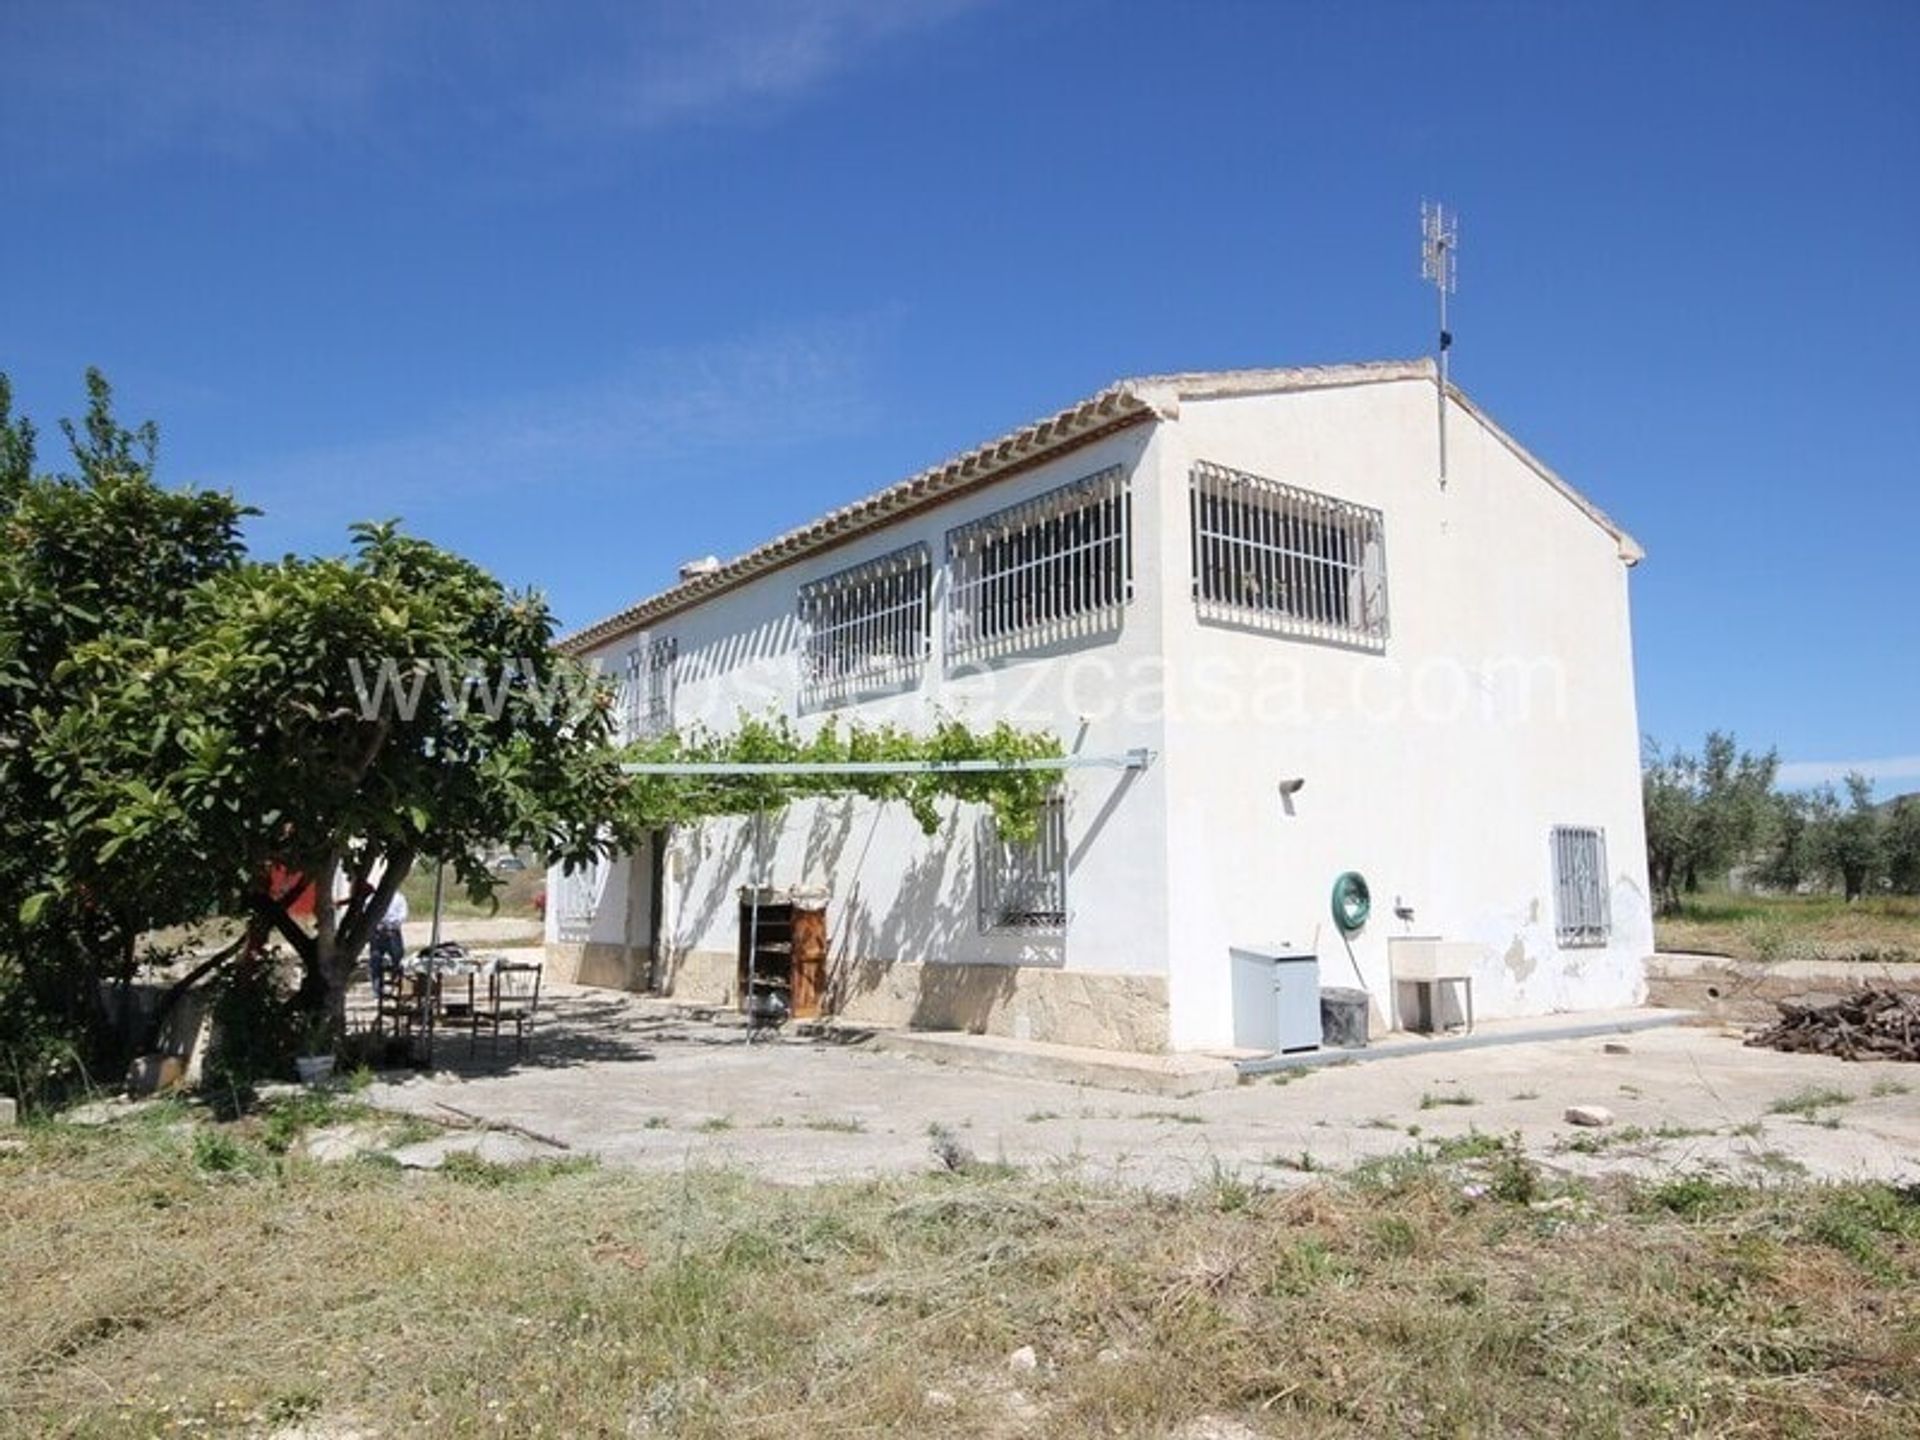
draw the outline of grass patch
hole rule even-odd
[[[1423,1092],[1419,1105],[1422,1111],[1445,1107],[1468,1107],[1478,1104],[1477,1098],[1463,1091]]]
[[[597,1162],[590,1157],[566,1157],[507,1163],[490,1160],[467,1151],[452,1151],[444,1157],[439,1172],[450,1180],[461,1184],[491,1188],[515,1186],[537,1186],[567,1175],[576,1175],[595,1169]]]
[[[1848,1092],[1835,1089],[1809,1086],[1775,1102],[1768,1107],[1769,1114],[1799,1117],[1805,1119],[1812,1119],[1822,1110],[1851,1103],[1855,1097]]]
[[[1507,1140],[1472,1132],[1372,1163],[1353,1179],[1272,1188],[1220,1166],[1179,1197],[980,1168],[811,1187],[763,1184],[722,1169],[645,1176],[564,1162],[519,1166],[451,1163],[444,1172],[280,1164],[260,1141],[258,1119],[218,1125],[31,1126],[0,1163],[0,1285],[13,1303],[0,1337],[0,1432],[25,1435],[269,1434],[291,1425],[385,1435],[900,1434],[929,1437],[1199,1433],[1202,1416],[1264,1434],[1620,1434],[1920,1434],[1920,1195],[1884,1186],[1736,1186],[1706,1175],[1606,1185],[1566,1206]],[[1019,1385],[1031,1412],[1010,1420],[1005,1356],[1028,1344],[1042,1367]]]
[[[1704,893],[1683,897],[1679,915],[1655,919],[1655,939],[1658,950],[1707,953],[1763,963],[1800,959],[1857,960],[1872,963],[1920,963],[1920,897],[1865,896],[1850,905],[1838,896],[1757,896]]]
[[[800,1127],[808,1130],[835,1133],[850,1134],[863,1133],[866,1127],[864,1121],[856,1117],[810,1116],[800,1121]]]
[[[1190,1112],[1162,1110],[1137,1112],[1134,1118],[1139,1120],[1188,1125],[1202,1125],[1206,1123],[1203,1116]]]

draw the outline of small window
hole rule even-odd
[[[1066,809],[1063,797],[1055,797],[1044,805],[1033,840],[1014,843],[1003,838],[991,813],[982,815],[976,835],[976,856],[979,879],[979,918],[981,930],[1058,931],[1067,924],[1066,883],[1067,876]]]
[[[1604,832],[1596,827],[1555,827],[1550,834],[1555,884],[1557,941],[1563,947],[1606,946],[1610,937],[1610,902]]]
[[[656,738],[672,728],[672,719],[677,641],[669,637],[643,637],[626,655],[622,687],[622,736],[628,742]]]
[[[925,545],[913,545],[815,581],[800,590],[798,609],[805,636],[802,659],[801,702],[809,706],[840,704],[858,696],[908,687],[919,681],[929,647],[930,552]]]
[[[607,860],[602,857],[582,867],[564,866],[561,871],[554,900],[558,926],[561,933],[579,935],[590,929],[606,885],[609,869]]]
[[[1117,465],[949,531],[947,542],[949,591],[946,644],[949,665],[980,661],[1117,631],[1131,595],[1130,494],[1125,471]]]
[[[1349,645],[1383,649],[1388,636],[1383,516],[1380,511],[1202,461],[1190,474],[1193,587],[1200,618]]]

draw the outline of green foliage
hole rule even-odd
[[[1758,755],[1740,750],[1732,734],[1711,731],[1698,758],[1679,751],[1664,755],[1649,741],[1643,761],[1643,788],[1650,881],[1657,901],[1664,914],[1677,910],[1681,890],[1696,891],[1703,879],[1724,874],[1730,865],[1753,854],[1771,832],[1777,815],[1773,789],[1779,761],[1774,750]]]
[[[1870,782],[1862,775],[1851,773],[1845,777],[1849,804],[1834,816],[1824,828],[1818,850],[1828,871],[1839,879],[1846,899],[1851,902],[1864,893],[1869,883],[1877,877],[1883,866],[1882,843],[1883,818],[1872,799]]]
[[[1887,879],[1893,889],[1904,894],[1920,894],[1920,796],[1908,795],[1892,803],[1886,810],[1883,846]]]
[[[101,980],[125,979],[137,963],[136,937],[147,929],[196,918],[208,904],[210,888],[186,867],[152,874],[136,886],[118,883],[107,857],[73,843],[92,799],[75,789],[76,776],[51,760],[63,734],[92,702],[92,679],[68,664],[75,652],[103,640],[148,635],[182,612],[196,586],[240,562],[239,524],[249,512],[224,492],[161,489],[152,479],[158,433],[150,423],[128,431],[114,420],[107,381],[87,372],[88,409],[80,423],[62,422],[74,469],[66,474],[36,474],[36,433],[30,423],[11,414],[11,389],[0,375],[0,700],[0,1031],[0,1065],[50,1087],[72,1077],[89,1057],[112,1069],[99,1000]],[[154,730],[159,717],[147,713],[120,744],[135,747]]]
[[[300,1001],[341,1030],[347,980],[389,898],[417,861],[444,862],[472,896],[486,897],[499,882],[480,857],[498,843],[533,849],[551,859],[582,860],[630,838],[615,802],[626,788],[609,741],[610,697],[552,646],[555,622],[540,596],[510,592],[477,566],[383,524],[354,526],[351,556],[240,564],[197,586],[172,623],[81,645],[67,667],[89,694],[54,737],[48,753],[67,793],[72,863],[108,866],[122,886],[187,874],[209,888],[208,903],[272,927],[304,963]],[[336,907],[331,883],[316,884],[313,928],[293,920],[289,895],[271,889],[275,872],[348,879],[346,903]]]
[[[926,834],[932,834],[940,824],[939,801],[946,799],[989,806],[1003,834],[1014,840],[1031,839],[1058,776],[1046,771],[1004,771],[805,775],[633,776],[623,803],[629,823],[645,830],[717,816],[776,812],[798,799],[848,794],[906,805]],[[791,763],[1021,761],[1059,757],[1062,751],[1054,736],[1017,730],[1003,722],[982,733],[953,718],[943,718],[928,735],[917,735],[890,725],[841,727],[833,718],[804,738],[787,718],[742,716],[734,731],[720,733],[698,728],[629,746],[622,759],[645,763]]]
[[[241,1178],[262,1175],[271,1168],[268,1158],[248,1143],[220,1128],[207,1127],[194,1130],[192,1145],[192,1155],[195,1168],[207,1176]]]
[[[212,1013],[216,1043],[205,1063],[205,1082],[212,1091],[227,1098],[245,1098],[260,1081],[289,1079],[293,1072],[293,1060],[299,1048],[300,1023],[288,993],[279,982],[270,963],[251,963],[241,965],[222,980]]]

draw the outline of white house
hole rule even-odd
[[[828,714],[924,724],[940,713],[1049,730],[1083,758],[1147,752],[1145,767],[1068,769],[1038,842],[1008,847],[984,817],[956,805],[932,839],[901,809],[852,800],[798,804],[760,832],[751,821],[705,823],[588,874],[551,876],[547,950],[558,977],[737,1003],[743,885],[817,891],[826,908],[827,1008],[846,1018],[1139,1050],[1222,1048],[1235,1042],[1235,950],[1317,954],[1322,984],[1365,987],[1378,1025],[1393,1021],[1391,974],[1414,952],[1405,937],[1438,937],[1469,974],[1481,1018],[1635,1004],[1651,939],[1626,579],[1642,553],[1631,537],[1453,388],[1445,395],[1446,476],[1440,474],[1438,377],[1429,361],[1173,375],[1128,380],[727,561],[693,564],[673,587],[579,631],[562,644],[622,677],[635,731],[775,711],[807,725]],[[1366,877],[1372,917],[1351,936],[1334,924],[1329,892],[1347,871]]]

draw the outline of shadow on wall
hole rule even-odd
[[[669,876],[676,859],[685,864],[685,879],[676,884],[670,877],[667,888],[675,894],[669,912],[671,924],[660,928],[665,954],[660,958],[658,984],[664,993],[673,993],[684,958],[722,914],[737,905],[737,877],[752,863],[755,835],[751,821],[727,826],[724,841],[715,836],[716,826],[704,825],[684,829],[668,842]]]
[[[917,1026],[979,1031],[1018,986],[1020,968],[1064,968],[1067,938],[1055,933],[982,929],[977,905],[974,807],[945,804],[939,830],[924,837],[901,806],[845,797],[804,801],[766,819],[764,837],[757,835],[753,816],[713,822],[681,832],[674,847],[683,869],[672,908],[660,979],[671,990],[689,951],[734,949],[739,887],[763,875],[776,887],[823,887],[829,893],[829,947],[826,1001],[837,1012],[871,999]],[[1084,857],[1113,817],[1138,775],[1127,770],[1103,793],[1076,792],[1072,807],[1084,816],[1068,858],[1068,894]],[[877,872],[884,909],[866,899]]]

